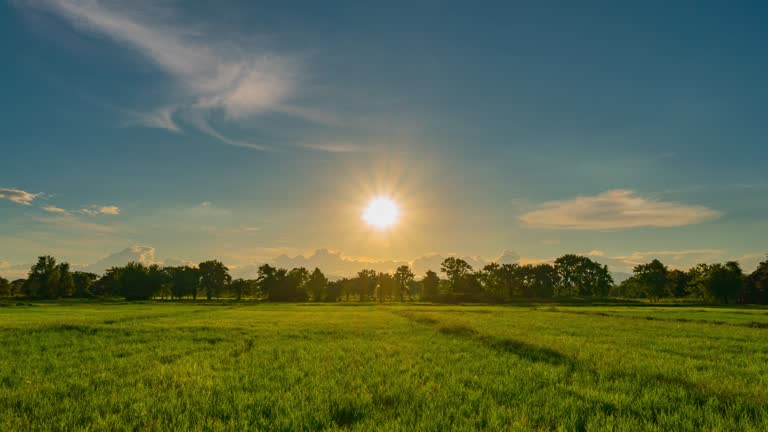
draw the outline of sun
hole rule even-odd
[[[369,225],[375,228],[380,229],[388,228],[396,224],[399,218],[399,209],[396,203],[391,199],[387,197],[377,197],[370,200],[362,215],[362,219]]]

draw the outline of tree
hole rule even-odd
[[[92,288],[95,282],[99,278],[95,273],[76,271],[72,273],[72,278],[74,286],[74,296],[80,298],[92,297],[93,295]]]
[[[149,300],[160,291],[167,279],[167,275],[159,265],[152,265],[148,267],[141,263],[137,262],[131,262],[123,267],[115,268],[111,269],[113,274],[116,276],[118,291],[127,301],[144,300]]]
[[[355,279],[355,291],[357,292],[359,301],[362,302],[373,298],[378,282],[378,273],[374,270],[360,270]]]
[[[623,281],[615,288],[614,295],[621,297],[638,298],[643,298],[647,295],[647,291],[643,285],[639,282],[637,276],[631,276]]]
[[[10,282],[6,279],[2,277],[0,277],[0,297],[10,297],[11,295],[11,287]]]
[[[316,302],[323,301],[326,297],[326,292],[328,285],[328,280],[319,268],[316,267],[311,274],[307,283],[307,289],[312,296],[312,300]]]
[[[670,270],[667,274],[668,285],[672,295],[677,298],[686,297],[689,293],[689,285],[690,279],[687,273],[683,271],[675,269],[676,270]]]
[[[398,296],[401,302],[404,301],[404,293],[408,291],[409,298],[411,297],[410,286],[415,277],[409,266],[403,265],[397,268],[394,275],[394,278],[397,284],[397,290]]]
[[[239,301],[245,296],[251,295],[253,290],[254,284],[252,281],[240,278],[232,280],[229,286],[231,291],[235,294],[236,300]]]
[[[475,301],[481,300],[483,292],[483,286],[480,280],[480,274],[477,272],[470,272],[464,276],[463,281],[462,292],[468,300]]]
[[[21,278],[19,279],[13,280],[10,284],[10,296],[14,297],[24,292],[24,285],[26,281],[26,279]]]
[[[764,304],[768,303],[768,258],[758,265],[757,269],[750,274],[746,279],[744,301],[746,303],[751,303]]]
[[[38,262],[31,267],[28,277],[24,284],[24,291],[28,297],[32,298],[47,299],[53,299],[65,296],[71,296],[74,292],[74,285],[68,263],[63,263],[57,264],[56,260],[51,256],[42,256],[38,258]]]
[[[200,263],[198,266],[200,274],[200,286],[204,291],[208,300],[211,300],[213,296],[220,297],[225,287],[231,280],[227,267],[221,262],[217,260],[208,260]]]
[[[106,270],[104,274],[99,279],[95,281],[90,291],[96,296],[109,297],[120,295],[121,290],[120,283],[120,275],[121,267],[113,267]]]
[[[485,295],[491,299],[498,300],[502,300],[506,297],[513,297],[522,293],[523,283],[521,268],[518,264],[506,264],[490,263],[481,270],[478,275],[478,279],[482,284]]]
[[[706,300],[710,296],[703,284],[703,281],[710,268],[710,265],[705,263],[700,263],[693,267],[689,268],[686,273],[688,280],[688,291],[691,296]]]
[[[421,282],[422,284],[422,290],[421,299],[424,300],[433,301],[437,299],[439,295],[439,291],[440,279],[438,275],[432,270],[428,270],[425,275]]]
[[[59,264],[59,279],[58,296],[65,297],[72,297],[75,292],[75,286],[69,264],[65,262]]]
[[[397,282],[393,276],[388,273],[381,272],[377,274],[376,283],[376,297],[379,302],[383,302],[393,297],[393,296],[397,290]]]
[[[452,257],[445,258],[441,266],[441,271],[446,274],[448,280],[451,292],[456,293],[465,291],[466,278],[473,270],[470,264],[460,258]]]
[[[506,282],[505,274],[503,275],[501,266],[496,263],[491,263],[484,266],[479,275],[479,279],[483,286],[483,290],[491,297],[499,299],[503,298],[507,293],[505,288]]]
[[[196,300],[197,293],[200,287],[201,274],[198,268],[187,266],[179,266],[175,267],[167,267],[166,270],[169,276],[170,288],[172,297],[179,298],[191,296]]]
[[[522,281],[523,289],[523,294],[527,297],[549,298],[553,296],[555,287],[558,282],[558,274],[553,265],[546,264],[533,265],[529,264],[524,266],[519,267],[518,272]]]
[[[303,302],[309,299],[308,285],[307,285],[310,279],[310,273],[305,267],[299,267],[290,270],[287,275],[287,286],[289,301]]]
[[[349,279],[343,277],[343,279],[327,283],[327,288],[325,296],[325,300],[329,302],[337,302],[341,298],[345,288],[345,285],[349,285]]]
[[[728,304],[730,299],[738,299],[741,295],[744,282],[744,276],[739,264],[734,261],[730,261],[724,264],[719,263],[700,267],[705,270],[700,274],[695,282],[700,288],[704,298],[713,300]]]
[[[652,300],[667,296],[669,293],[669,288],[668,271],[667,267],[658,260],[654,259],[649,263],[635,266],[633,270],[636,280],[645,290],[648,297]]]
[[[257,284],[260,291],[266,295],[267,300],[272,301],[276,301],[277,292],[279,283],[277,275],[277,268],[274,267],[268,264],[263,264],[258,269],[258,273]]]
[[[558,277],[557,294],[559,296],[579,295],[586,296],[604,296],[608,294],[613,284],[613,280],[607,267],[596,262],[585,256],[571,254],[567,254],[555,260],[555,268]]]
[[[256,283],[261,292],[265,294],[268,301],[306,301],[308,297],[307,288],[307,284],[310,278],[309,272],[304,268],[296,268],[289,271],[281,268],[279,269],[267,264],[265,264],[259,267],[259,275]]]

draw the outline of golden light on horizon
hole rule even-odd
[[[399,220],[399,209],[396,203],[391,198],[385,197],[376,197],[369,201],[362,215],[362,220],[366,222],[369,226],[379,229],[385,229],[394,226]]]

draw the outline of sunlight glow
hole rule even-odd
[[[384,229],[393,226],[398,222],[399,216],[399,210],[394,201],[386,197],[378,197],[370,200],[361,218],[369,225],[379,229]]]

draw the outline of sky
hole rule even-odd
[[[565,253],[585,254],[621,273],[655,257],[675,268],[736,259],[750,272],[768,251],[768,198],[767,149],[768,4],[764,2],[649,1],[627,6],[611,2],[391,2],[0,0],[0,276],[21,277],[40,254],[49,254],[83,268],[97,269],[126,260],[180,264],[216,258],[245,275],[262,262],[327,266],[339,274],[357,268],[405,263],[423,267],[450,255],[466,256],[477,266],[492,260],[546,262]],[[389,196],[399,207],[400,221],[388,230],[375,230],[360,219],[367,202],[378,196]]]

